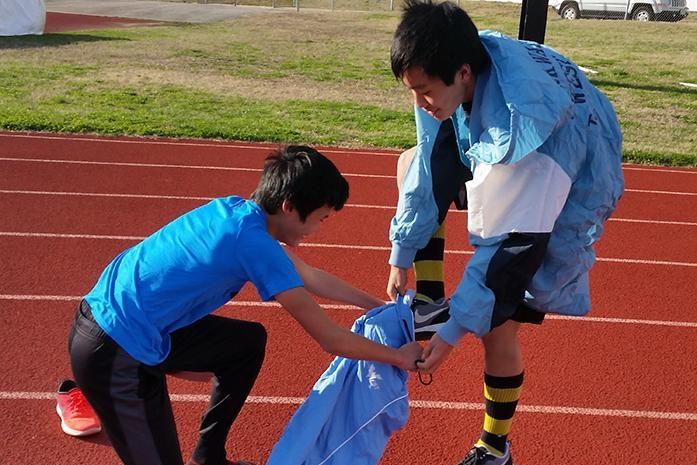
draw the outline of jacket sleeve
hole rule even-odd
[[[439,214],[433,191],[433,172],[431,168],[431,159],[434,151],[437,147],[438,134],[441,126],[441,122],[430,116],[423,110],[415,106],[415,114],[417,134],[417,144],[415,153],[405,175],[399,194],[397,211],[391,222],[389,237],[392,244],[392,249],[389,261],[391,265],[406,268],[410,267],[418,250],[426,246],[429,240],[438,228],[438,218]]]

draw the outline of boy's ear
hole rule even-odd
[[[456,76],[462,80],[463,81],[471,81],[473,77],[472,71],[470,65],[466,63],[465,62],[456,72]]]
[[[293,211],[294,207],[290,201],[286,199],[287,200],[283,200],[281,207],[282,212],[285,213],[290,213]]]

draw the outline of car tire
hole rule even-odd
[[[564,19],[570,20],[574,20],[580,18],[580,12],[578,6],[575,2],[568,2],[563,5],[560,10],[559,15]]]
[[[644,22],[651,21],[653,20],[653,12],[651,8],[647,6],[638,6],[633,12],[631,16],[633,20]]]

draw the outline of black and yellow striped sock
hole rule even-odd
[[[505,455],[507,437],[510,430],[512,421],[522,388],[524,376],[522,372],[518,375],[507,377],[500,377],[484,374],[485,416],[481,436],[477,444],[485,447],[495,455],[501,456]]]
[[[445,221],[429,241],[425,248],[418,251],[413,264],[416,281],[416,297],[424,300],[433,301],[437,300],[445,296],[443,263],[445,243]]]

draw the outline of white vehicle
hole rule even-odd
[[[686,0],[550,0],[549,4],[562,18],[571,20],[583,17],[631,19],[641,21],[651,21],[655,20],[670,21],[678,21],[688,16],[688,9],[686,5]]]

